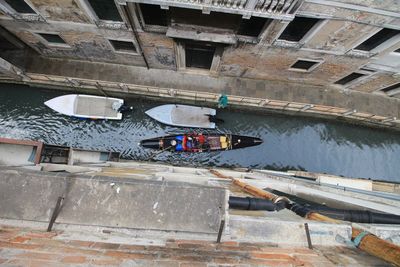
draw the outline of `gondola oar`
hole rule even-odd
[[[159,151],[156,151],[156,153],[154,153],[146,160],[149,160],[153,158],[155,156],[159,154],[160,154],[166,150],[167,150],[173,147],[172,145],[168,147]]]

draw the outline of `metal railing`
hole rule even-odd
[[[170,88],[164,88],[130,84],[82,79],[59,76],[36,74],[29,73],[25,75],[30,79],[26,82],[61,86],[65,86],[76,89],[78,91],[84,89],[88,90],[93,90],[100,94],[104,95],[111,92],[162,98],[171,98],[175,103],[178,98],[182,101],[192,101],[209,105],[217,105],[220,94],[208,92],[201,92],[182,90]],[[260,110],[268,110],[283,113],[291,112],[292,113],[300,113],[306,115],[322,115],[327,117],[340,118],[367,124],[392,128],[400,129],[400,121],[398,118],[378,115],[364,112],[360,112],[354,109],[342,108],[338,107],[286,101],[265,99],[240,96],[228,95],[229,105],[236,107],[248,107]]]

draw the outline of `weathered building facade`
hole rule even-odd
[[[42,58],[56,58],[134,66],[214,77],[227,77],[296,83],[329,88],[347,89],[400,97],[400,3],[396,0],[379,1],[343,0],[328,1],[314,0],[194,0],[44,0],[0,0],[0,21],[3,43],[14,45],[19,42],[31,48]]]

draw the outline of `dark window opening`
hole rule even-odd
[[[335,82],[335,84],[337,84],[344,85],[348,83],[365,75],[366,74],[357,73],[355,72]]]
[[[316,23],[320,21],[320,19],[313,18],[299,17],[295,17],[293,21],[292,20],[283,32],[278,39],[279,39],[290,41],[299,42]]]
[[[118,21],[122,21],[122,19],[115,4],[114,0],[88,0],[89,3],[99,19],[101,20]]]
[[[386,28],[381,30],[374,35],[355,48],[356,50],[369,51],[370,51],[386,41],[400,33],[400,31],[398,30],[386,29]]]
[[[144,4],[140,4],[140,8],[144,21],[145,24],[150,25],[168,26],[167,14],[167,10],[161,9],[162,8],[158,5]]]
[[[294,63],[291,67],[292,68],[305,70],[309,70],[312,67],[319,63],[320,62],[310,61],[302,60],[298,60],[298,61]]]
[[[372,73],[377,72],[374,70],[366,67],[362,67],[361,69],[360,67],[360,70]]]
[[[396,50],[393,52],[400,53],[400,48]]]
[[[195,68],[210,69],[211,67],[216,48],[217,47],[200,44],[196,44],[188,43],[185,46],[185,53],[186,67],[191,68]]]
[[[236,33],[239,24],[242,19],[240,15],[216,12],[210,12],[210,14],[203,14],[201,10],[189,9],[183,8],[171,7],[169,12],[171,19],[171,25],[196,25],[204,27],[213,28],[220,30],[226,30],[232,33]]]
[[[400,89],[400,83],[396,83],[396,84],[386,87],[380,90],[381,91],[387,93],[395,89]]]
[[[23,0],[5,0],[5,2],[9,5],[16,11],[19,13],[35,13],[33,9]]]
[[[126,41],[113,40],[109,40],[112,45],[116,51],[125,52],[135,52],[136,54],[136,48],[132,42]]]
[[[252,17],[249,19],[242,19],[239,26],[238,33],[240,35],[255,37],[258,37],[264,27],[264,25],[272,23],[270,19],[268,19],[257,17]]]
[[[51,43],[64,44],[66,43],[59,35],[55,34],[39,33],[38,34],[48,42]]]
[[[0,36],[0,49],[1,51],[10,50],[14,50],[19,49],[18,47],[13,44],[4,37],[1,34]]]

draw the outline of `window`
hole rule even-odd
[[[16,12],[21,13],[35,13],[35,11],[23,0],[5,0],[6,3],[13,8]]]
[[[393,52],[400,53],[400,48],[396,50]]]
[[[211,12],[208,14],[204,14],[201,10],[191,9],[184,8],[170,7],[169,14],[171,18],[171,25],[195,25],[204,27],[221,29],[233,31],[236,31],[240,22],[242,18],[238,15],[218,12]]]
[[[113,40],[109,40],[115,51],[119,52],[132,53],[136,53],[137,51],[135,46],[133,42],[129,41]]]
[[[400,33],[400,31],[391,29],[384,28],[366,40],[355,48],[355,50],[370,51],[377,47],[386,41]]]
[[[203,44],[187,43],[185,47],[185,55],[186,67],[191,68],[195,68],[210,69],[212,64],[216,47],[214,46]]]
[[[386,87],[382,89],[379,90],[386,93],[389,93],[394,90],[396,89],[400,89],[400,83],[396,83],[396,84]]]
[[[17,47],[7,40],[8,39],[2,38],[4,37],[0,35],[0,47],[1,51],[17,49]]]
[[[266,24],[266,22],[268,26],[271,22],[271,21],[272,20],[263,18],[257,17],[252,17],[249,19],[243,19],[241,20],[237,34],[240,35],[255,37],[258,37]]]
[[[350,83],[350,82],[355,80],[361,77],[365,76],[365,74],[355,72],[335,82],[335,84],[345,85],[346,84]]]
[[[66,43],[58,34],[40,33],[36,33],[40,36],[48,42],[48,43],[53,44],[66,44]]]
[[[290,68],[291,70],[304,71],[310,71],[314,69],[320,64],[323,62],[316,60],[311,60],[299,59],[301,60],[297,60]]]
[[[140,8],[143,18],[145,24],[152,25],[166,26],[168,25],[167,16],[167,11],[163,9],[161,9],[159,5],[141,4],[140,3]]]
[[[278,39],[289,41],[298,42],[320,21],[320,19],[313,18],[299,17],[295,17],[288,25]]]
[[[87,0],[96,14],[99,19],[102,20],[117,21],[121,21],[122,23],[122,19],[116,6],[114,0]]]

